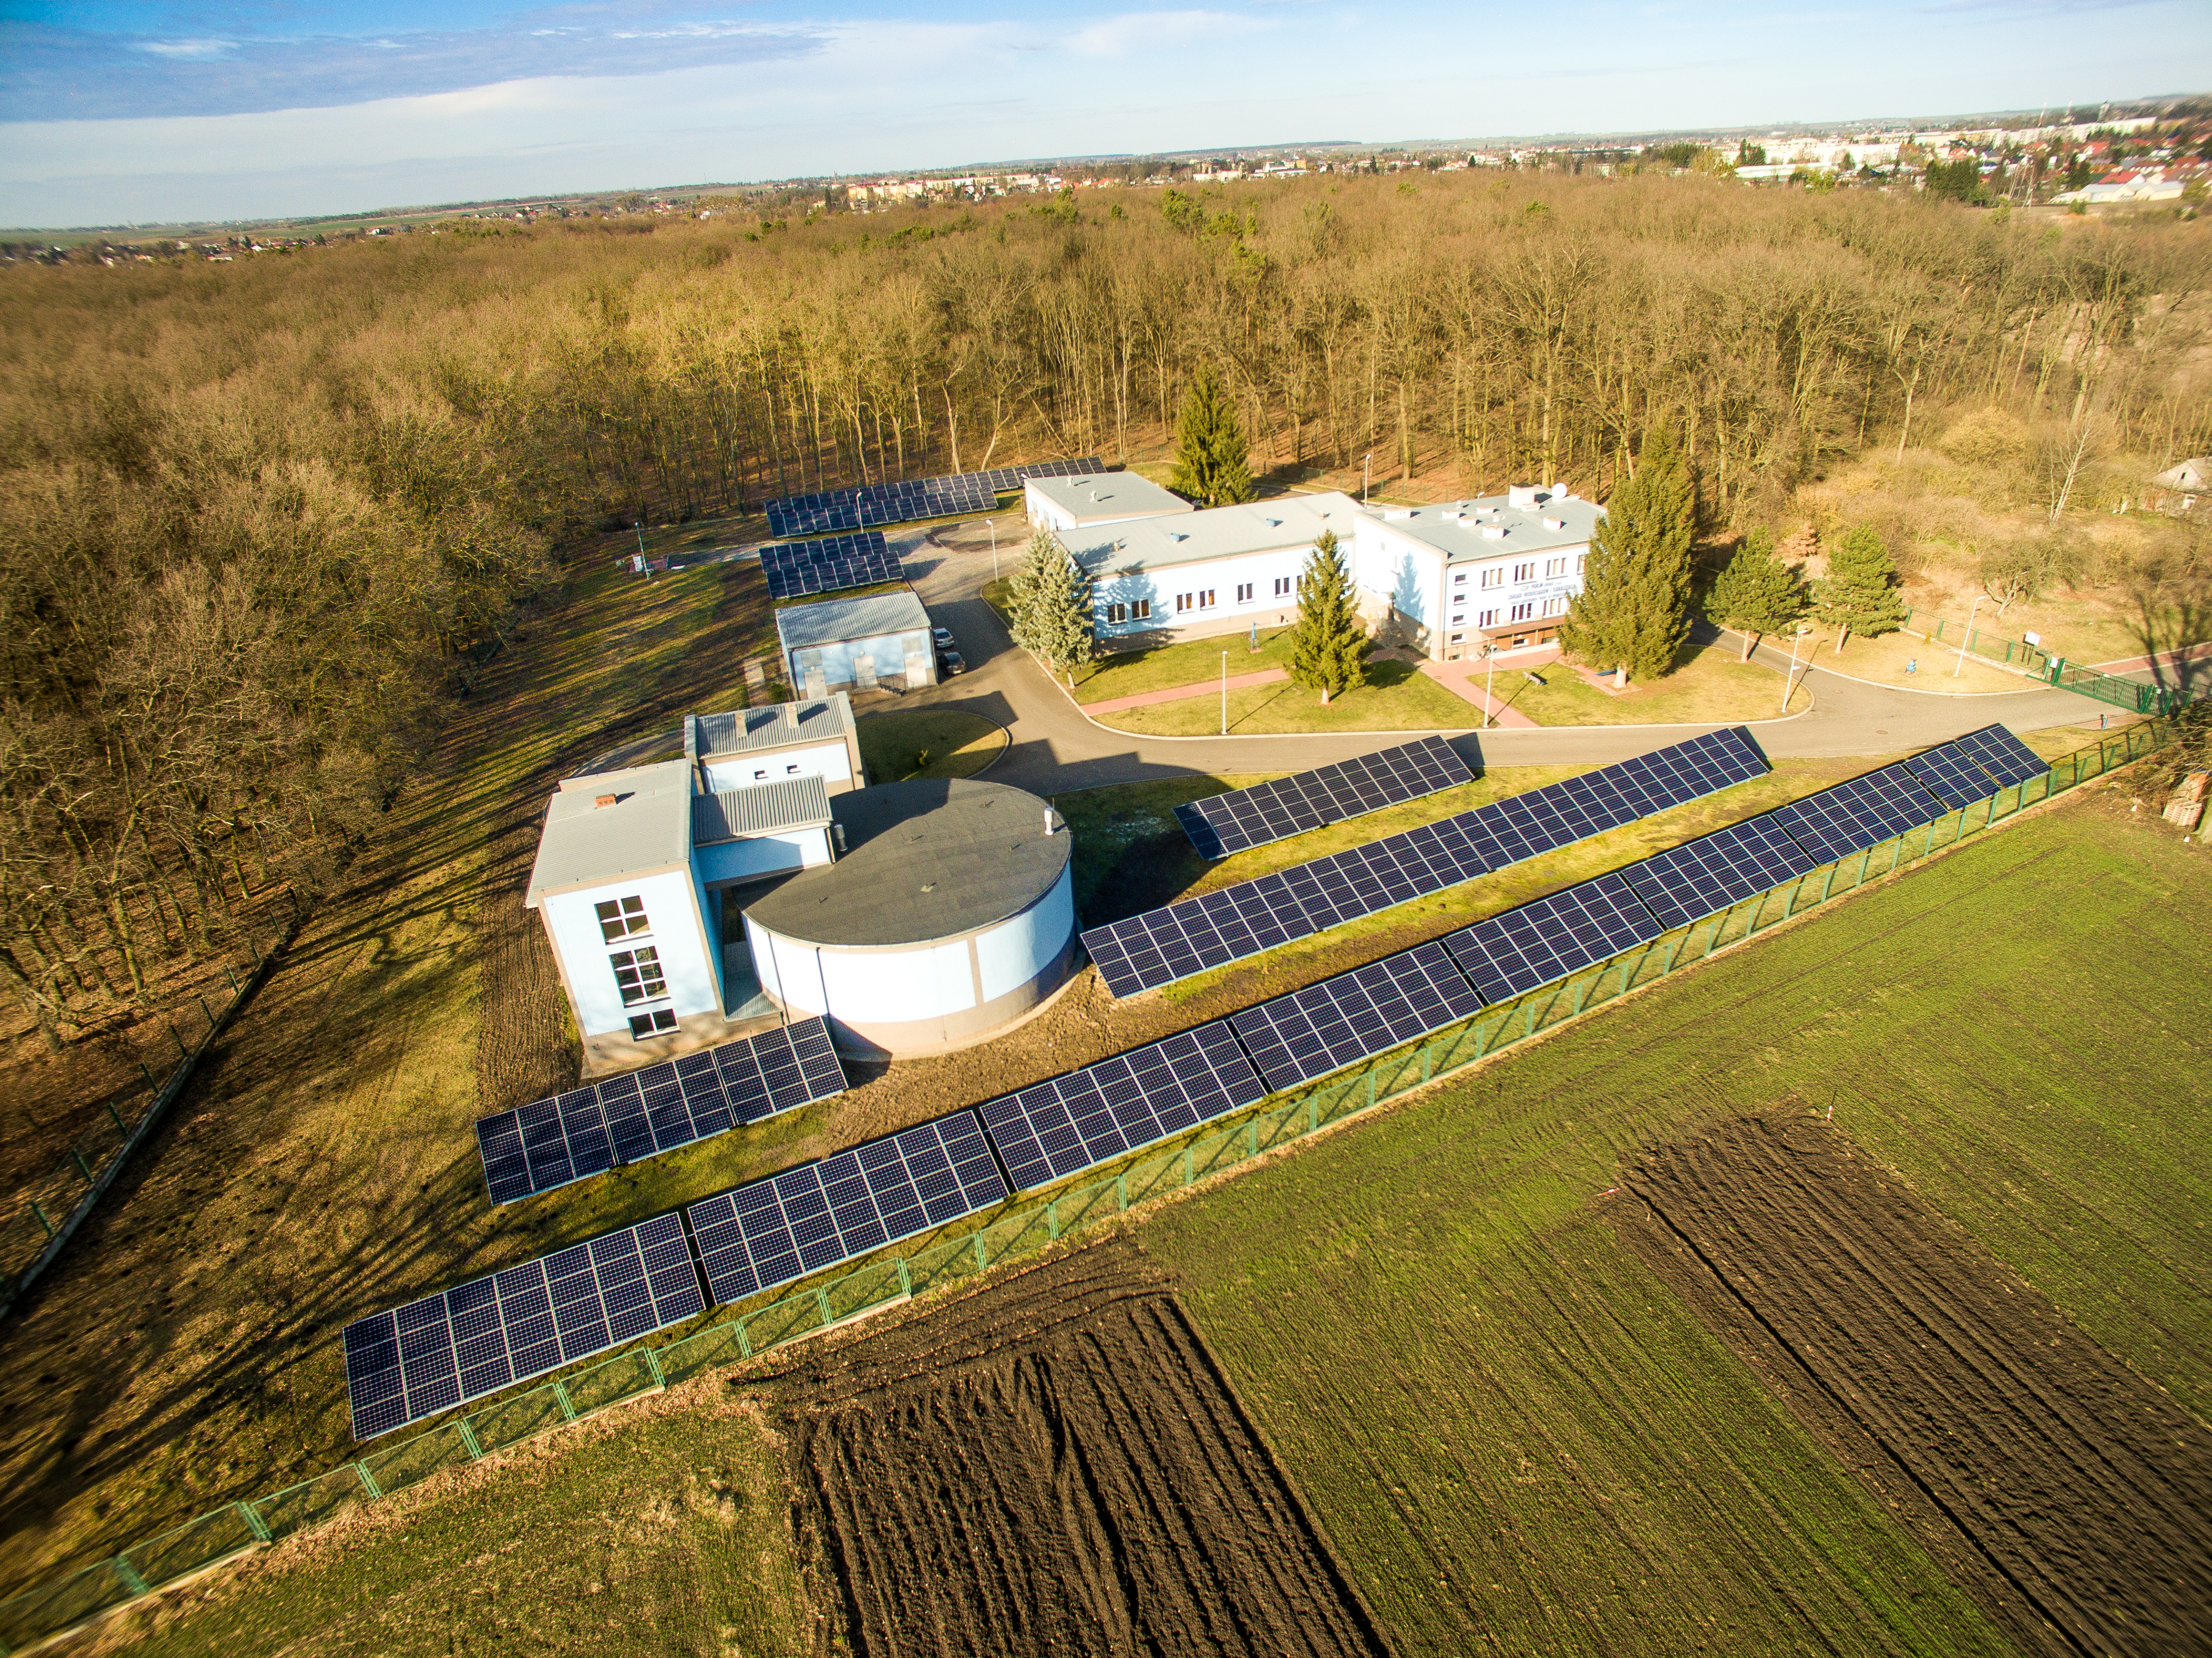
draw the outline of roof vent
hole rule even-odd
[[[1536,485],[1510,485],[1508,491],[1508,506],[1517,510],[1528,510],[1537,506],[1540,491]]]
[[[1386,521],[1410,519],[1415,515],[1413,508],[1385,508],[1382,516]]]
[[[1440,514],[1443,521],[1454,523],[1463,522],[1465,515],[1460,509],[1446,509]]]
[[[1485,539],[1494,540],[1503,539],[1506,532],[1503,526],[1495,525],[1480,525],[1480,534]]]
[[[596,797],[594,802],[594,809],[602,809],[617,805],[621,798],[617,793],[603,793]]]
[[[1563,519],[1547,515],[1542,520],[1544,527],[1547,530],[1556,531],[1564,530],[1566,525]]]

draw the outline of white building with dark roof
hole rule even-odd
[[[1454,660],[1480,653],[1486,642],[1503,650],[1545,642],[1554,637],[1571,599],[1581,592],[1589,541],[1604,508],[1576,497],[1563,486],[1516,486],[1505,495],[1417,507],[1376,507],[1364,514],[1358,531],[1353,577],[1379,629],[1437,660]]]
[[[937,683],[936,660],[928,613],[911,588],[781,606],[775,613],[781,649],[794,685],[806,696],[818,699],[842,689],[868,690],[887,683],[911,689]]]

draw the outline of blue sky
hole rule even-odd
[[[1052,155],[1235,147],[1323,139],[1393,140],[1832,119],[2038,106],[2212,88],[2212,8],[2199,1],[1876,0],[1846,7],[1558,0],[1552,5],[1267,0],[1073,8],[1052,1],[836,4],[817,0],[659,0],[511,8],[471,0],[0,1],[0,225],[57,225],[301,214],[510,195],[838,172],[875,173]]]

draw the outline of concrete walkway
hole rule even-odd
[[[1419,671],[1487,715],[1491,723],[1509,729],[1538,729],[1538,722],[1484,690],[1481,682],[1488,678],[1489,664],[1480,660],[1444,662],[1420,659],[1417,665]],[[1548,647],[1521,653],[1510,664],[1502,654],[1498,664],[1517,671],[1557,659],[1557,648]]]

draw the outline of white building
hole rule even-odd
[[[1024,501],[1027,520],[1033,527],[1056,531],[1083,530],[1131,519],[1186,514],[1194,510],[1190,502],[1133,471],[1120,471],[1077,477],[1031,478],[1025,481]]]
[[[909,587],[894,591],[782,606],[775,612],[781,647],[791,675],[790,683],[809,697],[822,698],[842,686],[871,691],[887,681],[910,690],[938,683],[931,623],[924,606]]]

